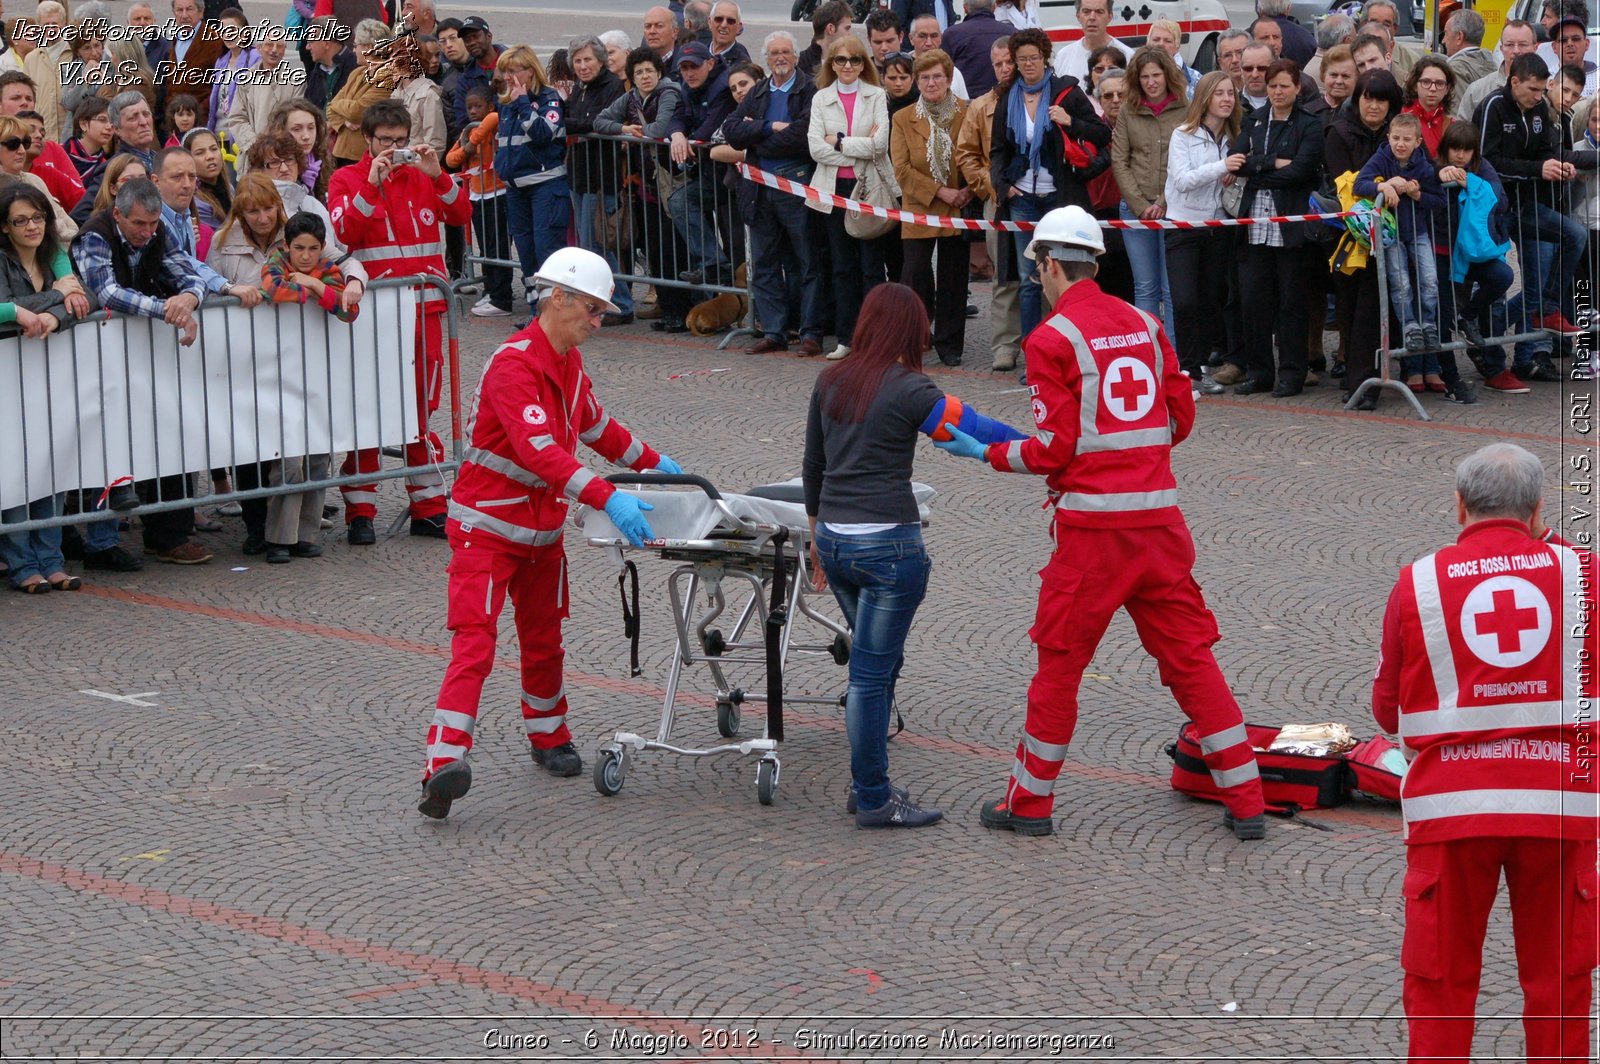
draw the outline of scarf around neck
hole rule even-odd
[[[1028,157],[1028,173],[1038,169],[1040,153],[1048,122],[1046,101],[1041,99],[1036,113],[1032,138],[1028,134],[1025,96],[1043,93],[1051,83],[1048,69],[1039,82],[1029,85],[1018,75],[1013,81],[1007,97],[1007,126],[1013,142],[1027,147]]]
[[[948,93],[938,104],[931,104],[924,98],[919,98],[915,105],[917,118],[928,120],[930,130],[926,158],[931,176],[942,186],[947,185],[953,153],[953,142],[950,130],[957,110],[957,101],[953,94]]]

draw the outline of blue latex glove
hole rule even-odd
[[[634,547],[642,547],[646,541],[657,538],[642,512],[654,509],[652,505],[622,491],[615,491],[605,505],[604,510],[612,522]]]
[[[681,466],[668,456],[660,453],[658,462],[655,468],[656,471],[669,474],[682,474],[683,470]]]
[[[933,445],[937,448],[957,456],[970,458],[982,461],[986,459],[987,446],[949,422],[943,426],[951,438],[947,441],[934,440]]]

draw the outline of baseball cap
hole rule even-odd
[[[699,64],[709,61],[712,57],[710,51],[704,43],[698,41],[694,41],[682,47],[678,55],[677,64],[680,68],[687,63]]]
[[[460,31],[463,35],[473,32],[492,32],[486,20],[482,16],[472,15],[462,20]]]
[[[1557,20],[1551,31],[1552,38],[1558,36],[1563,27],[1570,25],[1576,26],[1587,34],[1588,27],[1584,19],[1575,15],[1566,15]]]

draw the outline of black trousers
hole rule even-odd
[[[847,346],[851,344],[860,307],[868,291],[884,280],[884,266],[880,239],[862,240],[850,235],[845,228],[846,212],[836,208],[824,217],[826,227],[832,301],[834,330],[840,344]],[[836,194],[850,198],[855,188],[855,179],[840,179],[836,182]]]
[[[962,233],[947,236],[908,239],[903,242],[904,260],[902,282],[913,289],[922,299],[933,327],[933,345],[942,363],[949,365],[960,365],[964,347],[970,246]]]
[[[1245,243],[1240,246],[1239,270],[1246,341],[1243,366],[1247,379],[1303,382],[1307,374],[1307,342],[1310,308],[1307,297],[1308,253],[1304,248],[1279,248]],[[1277,363],[1274,369],[1274,340],[1277,348]]]
[[[1173,301],[1176,335],[1173,339],[1181,367],[1197,382],[1209,354],[1225,342],[1221,309],[1224,303],[1232,248],[1232,230],[1170,230],[1165,233],[1168,277]]]
[[[1349,276],[1338,272],[1334,276],[1336,315],[1346,367],[1345,391],[1353,391],[1364,380],[1378,375],[1376,354],[1380,341],[1380,299],[1375,266],[1370,263]],[[1398,336],[1397,323],[1393,322],[1391,314],[1391,336]]]
[[[195,517],[193,507],[146,514],[142,516],[143,540],[146,547],[159,552],[169,551],[189,541],[193,537]],[[179,474],[139,482],[135,486],[143,502],[147,504],[193,498],[189,474]]]

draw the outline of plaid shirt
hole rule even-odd
[[[288,260],[286,249],[279,247],[273,251],[262,268],[262,292],[274,303],[305,303],[312,300],[308,289],[287,279],[289,274],[296,272]],[[314,301],[345,323],[354,321],[359,312],[359,303],[346,311],[339,303],[345,286],[345,279],[341,271],[328,258],[322,258],[313,274],[325,285],[322,296]]]
[[[139,292],[118,282],[114,274],[111,245],[98,233],[84,232],[74,244],[71,252],[78,271],[88,288],[106,308],[123,313],[160,319],[164,316],[166,300]],[[199,301],[207,295],[204,283],[193,267],[193,261],[169,234],[161,250],[161,275],[170,286],[184,294],[191,294]],[[140,248],[129,245],[119,229],[118,236],[127,246],[130,262],[135,268],[150,251],[151,245]]]
[[[1281,223],[1263,222],[1249,226],[1248,244],[1260,246],[1284,247]],[[1276,215],[1275,203],[1270,190],[1258,190],[1253,196],[1251,214],[1251,218],[1270,218]]]

